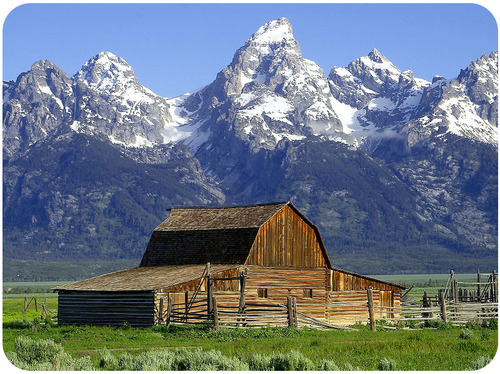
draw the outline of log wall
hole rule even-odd
[[[245,293],[245,301],[251,303],[277,303],[285,305],[289,296],[296,298],[298,310],[317,318],[325,319],[326,285],[327,275],[330,270],[323,268],[312,268],[304,269],[296,268],[248,266],[248,277]],[[267,298],[259,297],[259,289],[267,289]]]
[[[151,326],[154,322],[154,292],[93,292],[89,291],[85,292],[81,291],[74,292],[68,291],[59,291],[58,298],[58,325],[80,325],[84,324],[99,325],[122,325],[126,322],[134,326]]]
[[[367,289],[372,288],[375,307],[385,306],[399,308],[401,304],[401,289],[393,285],[338,270],[332,270],[325,268],[299,268],[275,266],[271,267],[248,265],[248,266],[212,274],[213,278],[237,278],[243,270],[247,270],[247,279],[245,289],[245,303],[250,305],[246,309],[258,308],[258,305],[275,304],[286,305],[288,295],[296,299],[298,311],[333,324],[348,325],[368,320],[367,297]],[[239,280],[232,279],[221,281],[214,280],[214,295],[217,299],[218,309],[232,311],[237,310],[240,298],[240,285]],[[160,307],[160,298],[164,298],[164,306],[169,295],[176,302],[190,301],[199,280],[172,287],[156,293],[155,299],[156,309]],[[192,313],[206,313],[207,309],[206,298],[206,281],[204,281],[191,309]],[[397,317],[392,309],[383,310],[377,309],[379,318],[386,318]]]

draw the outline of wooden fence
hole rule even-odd
[[[24,301],[23,315],[27,313],[26,312],[30,306],[32,302],[34,303],[34,307],[36,312],[39,312],[40,307],[41,309],[41,319],[47,318],[56,319],[57,317],[57,311],[54,311],[50,310],[46,307],[47,303],[47,299],[46,297],[44,301],[39,308],[39,302],[38,302],[36,297],[32,297],[28,300],[27,296],[26,298],[25,296]]]
[[[231,305],[224,303],[218,307],[217,297],[213,296],[210,303],[205,300],[193,301],[193,307],[187,312],[184,304],[175,305],[170,297],[163,316],[163,323],[196,323],[213,321],[216,329],[223,328],[237,328],[277,326],[288,327],[306,327],[344,329],[350,329],[344,326],[331,324],[322,319],[301,312],[295,298],[288,297],[286,304],[259,302],[248,302],[243,305]],[[336,303],[332,313],[345,314],[346,321],[353,321],[353,315],[359,317],[355,322],[369,324],[372,330],[376,329],[377,325],[389,328],[391,323],[403,323],[408,322],[418,325],[423,324],[427,321],[435,321],[440,320],[458,325],[470,322],[479,322],[493,318],[498,318],[498,303],[456,303],[452,301],[447,301],[442,293],[439,302],[434,302],[429,298],[423,302],[405,302],[400,306],[396,307],[382,306],[374,303],[372,290],[366,290],[364,299],[359,298],[352,302]],[[211,312],[206,308],[211,303]],[[337,315],[336,319],[342,321]]]
[[[387,327],[386,322],[401,323],[409,322],[418,325],[423,324],[427,321],[438,321],[449,322],[455,325],[459,325],[471,322],[477,323],[494,318],[498,319],[498,303],[493,302],[485,303],[478,302],[476,303],[447,301],[442,293],[439,302],[433,302],[428,299],[422,303],[418,302],[404,302],[400,308],[382,307],[375,306],[373,316],[369,321],[360,321],[363,322],[369,322],[372,326],[378,324]],[[395,316],[387,318],[387,310],[392,310]],[[380,314],[386,314],[381,318]]]

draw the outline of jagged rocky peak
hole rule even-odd
[[[17,152],[22,151],[36,142],[47,137],[59,130],[64,125],[68,125],[71,120],[71,109],[74,99],[71,80],[64,71],[48,60],[39,60],[32,65],[31,70],[20,75],[16,81],[8,84],[8,89],[4,93],[3,116],[4,155],[12,156]]]
[[[358,109],[364,107],[369,101],[378,96],[390,96],[395,91],[402,88],[406,89],[418,85],[411,70],[403,72],[399,69],[388,59],[375,48],[369,54],[361,57],[349,63],[347,67],[333,67],[328,77],[331,92],[336,99],[342,103],[347,104]]]
[[[194,95],[200,104],[200,108],[197,112],[197,122],[203,124],[186,142],[194,152],[207,140],[207,148],[219,142],[218,137],[209,135],[230,132],[237,140],[243,140],[254,151],[264,148],[272,150],[281,139],[286,138],[295,140],[304,138],[312,133],[334,135],[342,131],[342,126],[332,107],[331,95],[325,73],[318,65],[302,56],[298,42],[295,40],[290,23],[285,17],[269,22],[259,28],[236,52],[231,63],[218,74],[216,80]],[[203,142],[190,142],[193,137],[203,138]],[[213,116],[214,111],[218,112],[217,117]]]
[[[298,42],[294,38],[291,24],[285,17],[280,19],[271,21],[260,27],[245,43],[241,48],[237,50],[230,65],[219,73],[218,78],[219,81],[225,81],[225,94],[229,95],[242,92],[243,88],[247,83],[256,82],[269,85],[273,85],[272,78],[281,75],[280,66],[287,66],[297,61],[289,61],[302,58]]]
[[[45,95],[53,95],[61,99],[65,96],[72,96],[71,81],[65,72],[50,61],[46,60],[39,60],[33,64],[29,71],[19,76],[16,83],[16,92],[20,99],[26,98],[29,99],[40,99],[36,94]],[[28,97],[23,97],[23,95],[28,94]]]
[[[247,42],[249,44],[261,44],[268,45],[266,44],[285,43],[296,43],[293,33],[292,25],[290,23],[287,19],[283,17],[277,20],[273,20],[260,27],[257,32],[255,32]]]
[[[352,74],[362,80],[365,87],[381,94],[385,94],[389,91],[398,83],[401,72],[393,63],[384,56],[375,48],[366,56],[363,56],[349,64],[347,68]]]
[[[76,99],[74,122],[71,128],[76,131],[93,134],[98,133],[105,135],[112,143],[134,147],[152,146],[168,142],[163,131],[168,123],[172,121],[169,111],[169,105],[165,99],[140,84],[131,66],[122,58],[110,52],[101,52],[89,60],[73,77]]]
[[[113,86],[134,83],[136,79],[135,74],[131,66],[122,58],[110,52],[101,52],[93,57],[83,65],[81,70],[75,74],[74,79],[84,82],[91,88],[102,91],[110,90]]]
[[[484,54],[477,60],[470,63],[467,69],[462,70],[457,78],[459,82],[463,84],[466,92],[472,102],[477,106],[477,110],[480,117],[498,127],[498,51],[494,51],[490,55]]]

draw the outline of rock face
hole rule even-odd
[[[215,205],[291,200],[318,225],[335,264],[362,272],[475,270],[495,261],[497,254],[497,215],[498,53],[485,54],[450,79],[437,76],[430,82],[414,77],[412,70],[401,71],[376,49],[343,67],[333,67],[327,77],[318,65],[303,57],[288,19],[282,18],[263,25],[235,53],[232,62],[218,73],[215,80],[197,91],[175,98],[160,97],[139,83],[130,64],[112,53],[104,51],[93,57],[71,78],[49,61],[39,61],[14,82],[4,82],[3,126],[4,172],[4,253],[7,257],[53,259],[139,257],[154,225],[165,217],[164,209],[174,205]]]
[[[15,83],[8,84],[8,88],[4,90],[3,144],[4,156],[10,157],[17,152],[22,152],[34,143],[55,133],[62,127],[71,123],[72,113],[70,109],[74,104],[74,98],[72,86],[72,82],[65,72],[64,72],[49,61],[39,61],[34,64],[29,72],[21,74]]]
[[[166,126],[172,119],[169,113],[169,106],[165,100],[140,84],[135,76],[134,71],[126,61],[109,52],[102,52],[87,62],[73,78],[76,99],[74,111],[75,122],[71,125],[78,131],[89,133],[100,133],[106,136],[111,142],[129,146],[150,146],[154,144],[161,144],[165,142],[164,130]]]

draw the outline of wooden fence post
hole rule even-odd
[[[28,304],[27,299],[27,297],[24,298],[24,303],[23,314],[25,314],[27,309]]]
[[[173,304],[172,299],[169,295],[168,297],[167,302],[167,306],[166,323],[166,327],[169,327],[171,323],[172,312],[173,308]]]
[[[34,297],[35,309],[37,313],[38,311],[38,306],[36,297]]]
[[[158,319],[160,324],[164,322],[163,314],[164,306],[164,298],[162,297],[160,297],[159,302],[159,306],[158,310],[159,312]]]
[[[452,291],[453,301],[456,303],[460,302],[459,301],[459,295],[458,284],[457,280],[453,280],[452,285]]]
[[[493,302],[498,302],[498,285],[497,281],[498,281],[496,272],[494,269],[492,272],[492,279],[493,297]]]
[[[47,299],[46,297],[42,305],[41,319],[43,319],[45,313],[46,318],[47,316],[48,318],[48,314],[46,308]]]
[[[287,298],[287,307],[288,323],[288,327],[292,327],[293,325],[293,317],[292,302],[292,298],[293,297],[289,296]]]
[[[293,298],[292,301],[292,310],[293,322],[293,326],[296,328],[298,328],[298,320],[297,309],[297,305],[296,298]]]
[[[212,304],[213,298],[213,283],[212,276],[209,274],[207,277],[207,309],[208,319],[212,319],[213,309],[213,302]]]
[[[422,307],[425,308],[430,308],[432,307],[432,303],[429,297],[428,296],[426,291],[424,291],[422,302]],[[422,317],[427,318],[432,318],[433,314],[432,312],[422,312]]]
[[[447,319],[446,308],[445,298],[443,293],[441,293],[440,296],[441,307],[441,311],[442,319],[444,323],[447,323]]]
[[[245,298],[246,276],[247,269],[245,269],[244,272],[240,272],[240,295],[238,309],[238,314],[243,314],[245,310]],[[243,317],[242,319],[238,319],[238,322],[244,322],[244,321]]]
[[[477,269],[477,301],[480,302],[481,294],[481,274],[479,269]]]
[[[370,326],[372,331],[376,331],[375,315],[374,310],[373,295],[373,291],[372,289],[368,289],[367,291],[368,305],[369,318],[370,322]]]
[[[219,330],[219,319],[217,305],[217,301],[214,295],[212,301],[214,320],[214,326],[215,330]]]

